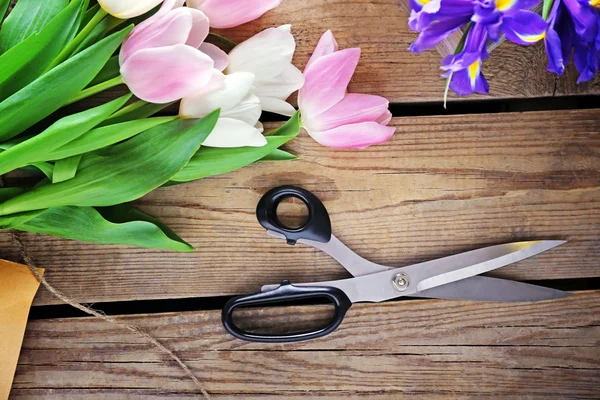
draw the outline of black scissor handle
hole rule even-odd
[[[286,237],[287,243],[293,245],[300,239],[306,239],[326,243],[330,241],[331,237],[331,223],[327,210],[321,201],[312,193],[304,189],[293,186],[280,186],[269,191],[262,197],[257,206],[256,212],[258,221],[265,229],[279,233]],[[306,206],[309,213],[307,221],[302,227],[296,228],[291,228],[287,227],[281,223],[277,216],[277,208],[280,202],[287,197],[292,197],[300,199]]]
[[[233,336],[246,341],[276,343],[295,342],[317,338],[330,334],[340,325],[346,313],[352,304],[350,300],[342,290],[332,287],[314,287],[294,286],[288,281],[282,281],[281,286],[276,289],[247,296],[236,297],[227,302],[222,313],[222,322],[225,329]],[[314,330],[279,335],[275,334],[259,334],[247,332],[236,325],[233,320],[233,313],[236,308],[241,307],[267,305],[293,300],[311,299],[309,298],[327,298],[335,305],[335,313],[332,320],[326,327]]]

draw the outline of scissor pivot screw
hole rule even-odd
[[[398,273],[392,277],[392,284],[395,290],[398,291],[404,291],[408,288],[409,284],[409,280],[407,275],[403,273]]]

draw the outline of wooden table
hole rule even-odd
[[[178,187],[158,190],[137,202],[142,209],[164,221],[197,248],[197,252],[181,254],[124,247],[92,245],[25,233],[25,244],[38,266],[46,268],[46,278],[66,295],[115,313],[141,313],[117,318],[141,327],[173,350],[193,369],[214,399],[270,399],[310,397],[333,399],[464,398],[598,398],[600,390],[600,110],[588,106],[599,105],[600,79],[576,87],[572,68],[561,79],[545,72],[544,46],[518,47],[506,42],[484,64],[492,95],[471,97],[467,103],[452,96],[449,110],[494,112],[445,116],[440,104],[444,83],[439,77],[439,56],[433,51],[416,56],[405,50],[416,36],[407,29],[407,14],[392,0],[288,0],[259,21],[234,29],[231,37],[239,42],[266,27],[291,22],[298,42],[297,65],[303,67],[320,34],[331,27],[342,47],[360,46],[364,52],[350,90],[387,96],[393,104],[397,133],[390,142],[361,151],[333,151],[318,145],[304,133],[286,148],[300,156],[298,162],[262,163],[229,174]],[[374,261],[399,266],[497,243],[534,239],[567,239],[569,243],[539,256],[499,270],[490,275],[575,290],[575,294],[563,300],[530,304],[503,304],[434,300],[414,300],[354,306],[342,327],[328,338],[297,344],[275,345],[252,344],[233,339],[222,330],[219,308],[225,296],[255,292],[260,285],[286,278],[296,282],[347,277],[343,268],[322,253],[305,246],[292,247],[266,236],[253,214],[257,201],[267,189],[282,184],[298,184],[316,193],[329,209],[336,235],[358,253]],[[110,324],[91,318],[50,318],[71,313],[43,288],[36,297],[32,314],[46,319],[30,320],[12,392],[13,399],[194,399],[195,386],[176,365],[141,338]],[[292,316],[315,314],[314,308],[270,312],[269,322],[287,323]],[[9,232],[0,233],[2,257],[20,260]]]

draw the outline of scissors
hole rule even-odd
[[[429,261],[398,268],[373,263],[356,254],[333,235],[329,215],[323,203],[311,192],[295,186],[281,186],[268,191],[259,201],[256,212],[259,223],[267,230],[268,235],[286,240],[289,245],[300,243],[314,247],[336,259],[354,278],[314,283],[291,284],[287,279],[276,285],[265,285],[258,294],[232,298],[223,308],[222,321],[225,328],[231,335],[247,341],[280,343],[301,341],[321,337],[329,334],[339,327],[352,304],[364,302],[381,302],[405,296],[444,299],[507,302],[529,302],[556,299],[568,296],[568,292],[510,280],[480,276],[479,275],[525,259],[566,243],[562,240],[544,240],[516,242],[491,246]],[[284,302],[303,300],[313,300],[319,298],[332,302],[335,308],[334,316],[327,326],[313,330],[282,334],[254,333],[243,330],[234,323],[233,312],[240,307],[268,306]],[[308,217],[304,225],[298,228],[290,228],[281,223],[277,215],[277,208],[282,200],[290,197],[300,199],[308,209]]]

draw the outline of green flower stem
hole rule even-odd
[[[226,38],[222,36],[212,32],[210,32],[208,37],[212,37],[216,39],[233,48],[237,46],[237,43]]]
[[[543,19],[547,21],[551,10],[552,10],[554,2],[554,0],[543,0],[543,6],[542,15]]]
[[[46,72],[50,70],[66,60],[81,43],[92,31],[102,20],[106,17],[107,13],[104,9],[100,8],[94,16],[88,23],[77,35],[61,52],[53,61],[50,65],[46,70]]]
[[[148,102],[141,100],[139,100],[126,106],[121,109],[112,115],[111,118],[113,118],[118,117],[127,113],[135,110],[148,104],[150,104]]]
[[[466,26],[463,35],[460,40],[454,53],[455,55],[460,53],[464,48],[467,36],[472,27],[472,23],[470,21]],[[453,74],[452,70],[447,78],[444,93],[443,102],[443,106],[445,110],[447,107],[447,101],[449,90],[450,85]]]
[[[83,90],[77,95],[73,98],[67,103],[64,105],[69,105],[101,92],[124,83],[122,78],[123,77],[119,76],[94,86],[88,88]]]

